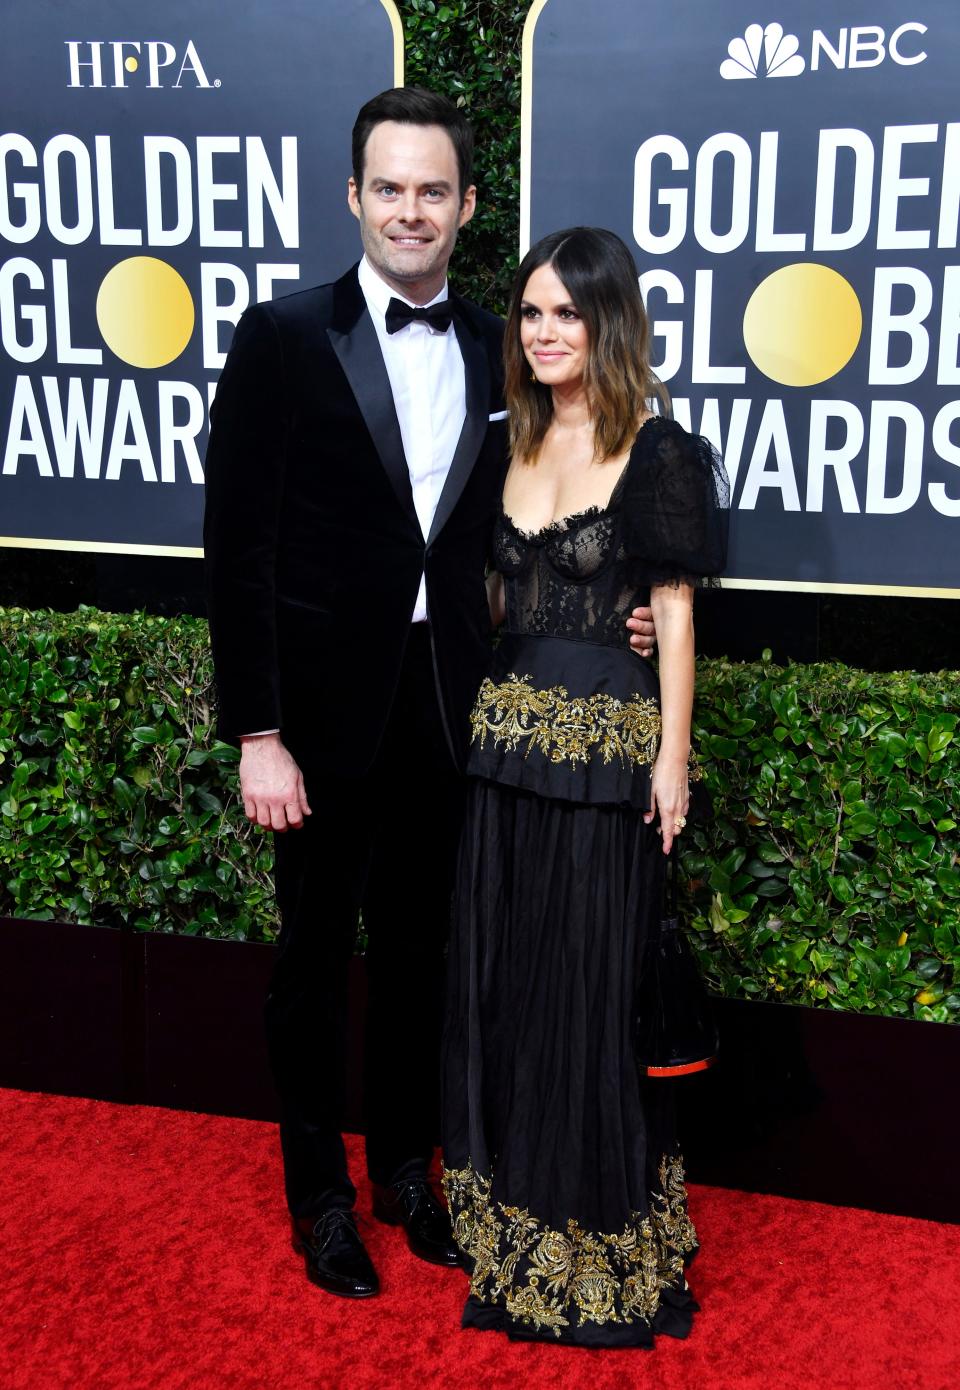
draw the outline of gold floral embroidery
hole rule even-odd
[[[661,725],[657,701],[634,694],[624,701],[604,692],[573,698],[562,684],[540,691],[530,684],[531,677],[510,673],[505,681],[496,686],[488,677],[483,681],[471,717],[472,739],[483,744],[489,732],[496,744],[503,743],[508,751],[514,751],[526,741],[526,757],[536,748],[553,763],[587,763],[596,749],[606,764],[618,758],[623,766],[651,766],[657,755]]]
[[[584,1231],[575,1219],[568,1220],[564,1233],[545,1226],[525,1209],[504,1206],[491,1200],[491,1179],[476,1172],[470,1164],[460,1170],[443,1169],[443,1184],[452,1216],[455,1240],[472,1261],[471,1294],[482,1302],[501,1305],[509,1315],[538,1329],[552,1330],[557,1337],[573,1321],[598,1324],[652,1321],[665,1287],[684,1287],[684,1260],[697,1246],[696,1232],[688,1214],[682,1161],[679,1156],[663,1156],[658,1167],[658,1190],[652,1195],[649,1215],[633,1214],[620,1235]]]

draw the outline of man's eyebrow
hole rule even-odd
[[[428,179],[421,184],[420,188],[436,188],[448,192],[452,190],[452,183],[444,179]],[[382,186],[399,187],[399,181],[384,176],[372,176],[367,182],[372,186]]]

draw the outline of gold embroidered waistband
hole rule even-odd
[[[525,745],[524,756],[537,749],[552,763],[586,763],[597,753],[605,764],[618,759],[623,767],[652,767],[659,747],[661,718],[657,700],[635,694],[624,700],[603,692],[581,697],[571,696],[563,685],[536,690],[529,675],[518,676],[512,672],[498,685],[488,678],[483,681],[471,715],[472,741],[483,747],[488,735],[510,753]]]

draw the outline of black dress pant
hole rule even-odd
[[[462,813],[463,785],[443,733],[427,625],[414,624],[388,726],[371,769],[355,779],[333,778],[319,769],[304,768],[311,814],[301,830],[276,834],[276,887],[281,916],[279,953],[266,1006],[268,1046],[281,1104],[281,1134],[288,1205],[295,1217],[353,1203],[356,1194],[347,1173],[341,1130],[344,1109],[348,966],[355,949],[360,912],[365,932],[368,999],[364,1053],[364,1120],[368,1173],[373,1181],[385,1184],[426,1169],[439,1127],[439,1049],[444,961],[455,855]],[[365,730],[345,728],[343,738],[364,738]]]

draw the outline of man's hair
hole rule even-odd
[[[524,293],[530,276],[541,267],[550,266],[562,283],[588,334],[584,376],[594,427],[594,457],[599,462],[623,453],[634,442],[640,417],[655,396],[666,406],[667,393],[650,368],[649,354],[650,331],[632,253],[619,237],[604,228],[576,227],[549,234],[529,250],[517,272],[507,316],[504,336],[505,394],[508,408],[511,452],[526,463],[535,463],[553,416],[551,389],[533,378],[521,344],[520,331]]]
[[[453,144],[458,164],[460,204],[472,181],[474,139],[473,130],[463,113],[447,97],[424,88],[413,86],[389,89],[372,98],[359,111],[352,131],[352,154],[353,176],[358,192],[362,189],[367,141],[375,126],[387,121],[420,126],[440,126],[447,132]]]

